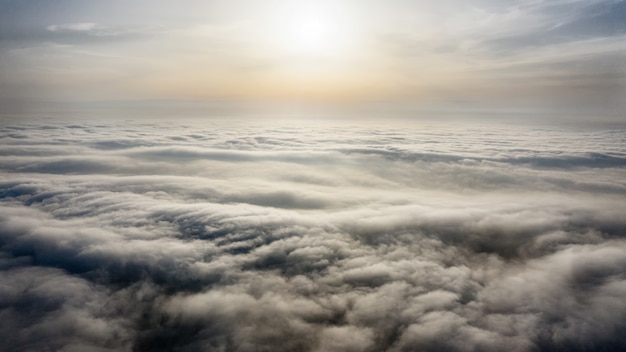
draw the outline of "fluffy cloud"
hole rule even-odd
[[[307,351],[452,351],[617,350],[625,348],[626,253],[624,207],[626,152],[620,143],[622,132],[431,127],[427,129],[278,127],[246,128],[224,125],[176,127],[153,124],[131,126],[50,124],[5,126],[0,131],[0,318],[0,336],[10,350],[54,350]]]

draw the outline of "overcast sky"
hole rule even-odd
[[[3,113],[17,113],[35,109],[44,112],[56,109],[123,108],[128,102],[153,101],[243,104],[290,104],[375,106],[470,111],[477,110],[578,113],[624,120],[626,95],[626,1],[602,0],[438,1],[375,0],[345,1],[244,1],[157,1],[0,0],[0,99]]]

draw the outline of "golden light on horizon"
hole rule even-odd
[[[190,55],[182,57],[166,71],[162,71],[158,77],[147,77],[140,85],[154,94],[166,97],[172,96],[197,99],[231,99],[285,101],[351,101],[380,95],[389,85],[387,77],[374,67],[376,63],[363,44],[363,27],[359,25],[359,14],[346,5],[323,1],[314,3],[285,3],[279,7],[268,8],[231,26],[194,27],[184,34],[199,44],[217,37],[222,38],[223,50],[212,49],[203,51],[203,55]]]

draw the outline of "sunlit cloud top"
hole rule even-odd
[[[156,100],[264,102],[375,103],[460,109],[479,107],[537,109],[545,108],[619,115],[624,110],[626,71],[626,1],[603,0],[587,1],[501,1],[483,0],[434,2],[426,1],[284,1],[106,1],[30,1],[0,0],[0,98],[8,111],[32,102],[75,102]]]

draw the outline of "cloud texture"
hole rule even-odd
[[[92,124],[6,125],[0,129],[0,338],[6,350],[17,351],[406,351],[608,351],[626,349],[626,219],[624,215],[626,187],[624,131],[560,131],[549,129],[423,126],[415,129],[367,126],[284,126],[276,128],[221,124],[173,127],[169,124]]]

